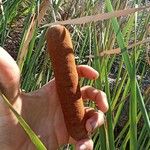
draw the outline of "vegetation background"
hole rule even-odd
[[[17,62],[21,70],[22,78],[22,89],[28,92],[39,88],[50,80],[53,76],[50,61],[46,51],[45,34],[49,23],[56,23],[56,22],[70,19],[68,24],[64,22],[71,33],[75,51],[76,60],[77,64],[86,64],[91,66],[94,68],[100,73],[100,77],[95,81],[91,81],[83,79],[80,80],[81,86],[88,84],[106,92],[110,108],[106,116],[106,121],[104,125],[93,133],[94,150],[113,150],[117,149],[146,150],[150,149],[150,122],[149,118],[150,114],[150,61],[149,57],[150,49],[150,7],[145,7],[150,5],[148,0],[31,0],[0,0],[0,45],[6,49],[13,57]],[[27,133],[35,145],[37,149],[41,150],[46,149],[32,131],[21,118],[19,120],[21,125],[25,128]],[[78,23],[73,21],[72,19],[87,16],[96,15],[99,14],[99,19],[96,21],[90,21],[89,18],[82,18]],[[74,149],[73,146],[67,145],[60,149]],[[96,105],[89,101],[86,105],[93,107]],[[20,117],[8,103],[9,106],[14,112],[19,119]],[[114,15],[113,11],[117,12],[119,10],[123,10]],[[85,19],[88,19],[87,23],[83,23]],[[130,8],[133,8],[133,13],[131,13]],[[4,96],[4,98],[7,103],[7,99]]]

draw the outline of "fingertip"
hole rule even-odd
[[[78,75],[81,77],[83,77],[93,80],[97,79],[99,77],[99,73],[94,69],[90,66],[84,65],[81,65],[77,66]]]
[[[103,103],[101,103],[101,105],[99,105],[100,106],[100,109],[102,112],[106,113],[108,110],[109,109],[109,105],[108,105],[107,96],[106,93],[102,91],[100,91],[100,97],[103,97],[101,99],[103,101]],[[100,100],[99,101],[100,101]],[[103,104],[103,105],[102,105]]]
[[[75,147],[77,147],[74,149],[79,150],[93,150],[93,141],[90,139],[85,139],[81,140],[77,142]]]
[[[93,80],[95,80],[99,77],[99,73],[95,70],[94,69],[95,73],[95,76],[94,74]]]

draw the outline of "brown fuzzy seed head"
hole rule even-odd
[[[80,86],[79,87],[78,77],[73,50],[73,47],[69,31],[63,26],[59,25],[49,28],[49,29],[47,33],[47,37],[48,51],[49,52],[52,63],[55,78],[56,82],[56,86],[63,113],[67,129],[71,137],[75,139],[75,140],[79,140],[83,139],[88,138],[87,132],[85,128],[85,121],[84,117],[85,113],[84,108],[83,101],[81,97]]]

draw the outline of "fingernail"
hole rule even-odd
[[[90,121],[89,122],[87,126],[87,130],[90,134],[97,126],[97,122],[96,122],[92,120]]]
[[[79,150],[86,150],[86,146],[84,145],[80,145],[79,148]]]
[[[91,131],[93,131],[96,127],[97,129],[97,122],[93,121],[92,123],[91,121]]]

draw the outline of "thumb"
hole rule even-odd
[[[18,67],[16,63],[12,57],[1,47],[0,48],[0,89],[2,92],[7,98],[12,100],[16,98],[19,93],[19,86],[20,76],[20,72]]]

